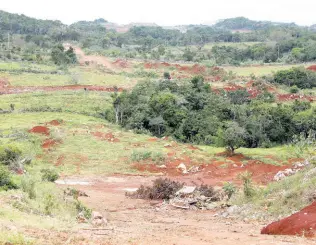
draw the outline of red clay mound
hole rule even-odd
[[[60,142],[55,141],[57,140],[49,139],[47,139],[43,142],[42,147],[42,148],[47,149],[48,149],[54,146]]]
[[[307,68],[307,69],[312,71],[316,71],[316,65],[313,65]]]
[[[61,122],[57,120],[53,120],[47,123],[48,124],[54,126],[58,126],[62,123]]]
[[[49,129],[47,127],[43,126],[36,126],[34,127],[27,132],[33,133],[37,133],[40,134],[49,135]]]
[[[106,133],[98,132],[92,132],[91,134],[95,136],[95,137],[99,139],[108,141],[109,142],[120,142],[120,140],[114,136],[111,132],[104,134]]]
[[[308,237],[316,237],[316,202],[315,202],[299,212],[294,214],[282,220],[273,223],[262,229],[261,234],[278,235],[296,235]]]

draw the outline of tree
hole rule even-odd
[[[71,46],[66,52],[64,46],[60,44],[53,48],[52,52],[51,53],[51,58],[53,62],[57,65],[62,65],[73,64],[77,63],[77,58],[73,48]]]
[[[225,129],[219,129],[217,135],[217,145],[219,146],[226,147],[230,154],[232,155],[236,152],[234,151],[245,144],[246,133],[246,131],[242,126],[241,128],[237,122],[228,122]]]

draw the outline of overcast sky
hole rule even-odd
[[[290,0],[215,0],[158,0],[154,1],[148,0],[114,0],[110,1],[106,0],[1,0],[0,9],[10,12],[28,15],[29,16],[44,19],[57,19],[67,24],[70,24],[79,20],[93,20],[97,18],[103,18],[109,21],[124,24],[132,22],[153,22],[162,25],[195,24],[211,23],[217,20],[231,17],[244,16],[256,20],[267,20],[285,22],[295,22],[301,25],[307,25],[316,24],[316,13],[315,15],[316,4],[316,0],[302,0],[298,1]]]

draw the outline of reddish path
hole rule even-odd
[[[6,86],[0,87],[0,95],[5,94],[17,94],[22,93],[41,92],[62,91],[80,91],[78,90],[96,91],[114,92],[116,91],[120,92],[123,91],[123,88],[119,88],[103,86],[87,85],[67,85],[63,86]]]

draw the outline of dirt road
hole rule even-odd
[[[92,209],[102,213],[108,220],[107,230],[83,230],[77,232],[91,243],[81,243],[84,244],[127,244],[140,245],[144,244],[159,245],[164,244],[169,245],[190,245],[194,244],[199,245],[209,244],[216,245],[305,245],[316,244],[316,241],[297,237],[260,235],[260,230],[268,223],[262,223],[250,221],[242,221],[229,218],[225,218],[215,215],[221,210],[207,211],[189,211],[176,209],[167,205],[162,205],[162,201],[149,201],[130,199],[125,196],[125,191],[137,187],[141,184],[149,184],[155,177],[133,176],[115,176],[88,180],[74,187],[87,193],[90,197],[82,197],[81,200]],[[66,186],[60,185],[63,189]]]

